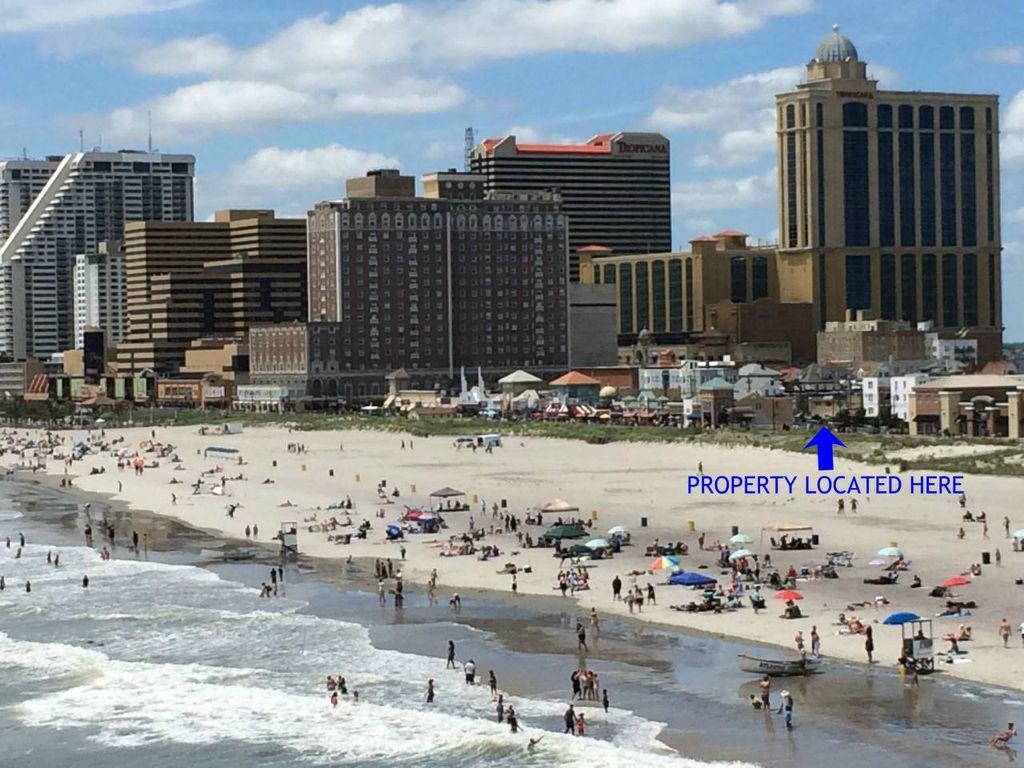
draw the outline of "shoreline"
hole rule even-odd
[[[244,468],[252,480],[271,470],[269,458],[273,457],[276,462],[289,464],[295,482],[284,484],[285,480],[280,479],[280,471],[284,467],[275,467],[278,478],[275,485],[264,488],[256,488],[254,493],[236,497],[242,499],[243,506],[238,519],[233,520],[210,510],[210,496],[201,501],[207,508],[199,512],[191,505],[181,504],[174,506],[149,503],[144,506],[140,505],[139,494],[128,492],[120,496],[109,491],[110,480],[122,479],[127,489],[131,486],[130,473],[111,473],[109,466],[113,461],[108,457],[87,455],[82,463],[87,471],[92,466],[108,466],[108,471],[101,475],[91,475],[86,471],[75,476],[73,490],[88,493],[98,493],[108,496],[111,501],[123,502],[132,508],[142,509],[157,515],[171,517],[204,531],[213,537],[251,545],[252,541],[244,538],[230,528],[244,526],[247,520],[255,520],[249,502],[253,498],[284,494],[290,501],[293,494],[297,501],[295,511],[287,510],[283,513],[274,507],[262,511],[259,521],[262,526],[268,517],[280,519],[282,513],[296,520],[308,515],[314,506],[326,507],[329,499],[343,498],[349,490],[357,503],[352,515],[354,521],[361,517],[371,520],[374,526],[370,539],[344,547],[335,547],[317,539],[319,535],[306,534],[303,529],[300,534],[300,549],[304,555],[319,559],[334,560],[351,556],[353,561],[367,565],[371,576],[373,559],[391,557],[398,563],[398,547],[384,544],[376,538],[380,536],[381,522],[370,515],[369,510],[375,506],[376,499],[369,497],[369,503],[364,503],[366,484],[353,483],[351,474],[348,481],[333,480],[331,485],[341,485],[341,490],[322,489],[330,494],[325,496],[321,489],[302,488],[301,476],[307,464],[323,478],[327,473],[323,471],[325,466],[348,461],[355,451],[337,453],[325,462],[322,455],[326,445],[338,445],[338,441],[351,442],[355,446],[365,442],[374,443],[374,449],[385,440],[389,443],[392,452],[396,453],[394,443],[401,438],[399,433],[374,433],[362,430],[351,432],[287,432],[276,428],[254,429],[236,437],[191,435],[189,427],[158,429],[158,437],[170,434],[175,445],[179,445],[181,457],[191,470],[198,465],[207,466],[218,462],[215,458],[204,461],[188,458],[195,455],[194,450],[183,450],[186,443],[190,448],[216,440],[223,442],[229,440],[246,444],[239,446],[248,461]],[[869,667],[865,662],[862,647],[862,637],[837,637],[832,634],[834,628],[831,623],[835,615],[851,602],[854,589],[861,600],[875,594],[895,595],[890,587],[857,586],[862,571],[858,567],[847,579],[847,573],[843,572],[844,590],[838,598],[821,601],[806,600],[802,605],[805,609],[810,607],[808,618],[797,622],[780,622],[774,619],[775,606],[769,601],[768,616],[763,612],[756,621],[738,621],[739,617],[753,619],[749,607],[735,614],[690,614],[675,612],[668,613],[659,605],[656,610],[647,610],[641,615],[631,617],[623,604],[611,601],[609,584],[613,570],[624,576],[636,562],[636,555],[643,551],[639,545],[610,561],[597,561],[589,565],[595,586],[590,592],[579,593],[573,598],[566,598],[577,616],[585,616],[592,606],[598,610],[599,615],[613,615],[619,619],[631,619],[639,624],[646,624],[675,629],[683,629],[688,633],[718,639],[746,643],[764,648],[787,649],[792,647],[790,639],[795,629],[801,629],[807,636],[812,623],[817,625],[823,638],[823,657],[854,663],[865,669],[893,669],[898,644],[887,636],[884,640],[880,639],[881,624],[876,633],[876,657],[882,661]],[[498,543],[504,551],[499,560],[482,562],[472,558],[430,558],[430,550],[422,545],[425,539],[435,537],[408,537],[405,542],[410,559],[402,564],[403,576],[406,582],[424,585],[429,578],[431,567],[437,567],[439,571],[438,588],[438,599],[444,599],[453,591],[465,592],[472,589],[479,589],[498,595],[508,595],[508,589],[501,586],[509,584],[509,577],[490,573],[498,562],[514,560],[522,567],[524,560],[533,567],[533,573],[529,575],[520,573],[518,588],[521,595],[527,594],[557,602],[562,600],[554,586],[553,574],[558,570],[556,562],[551,558],[551,549],[518,549],[509,536],[488,536],[483,543]],[[720,520],[724,508],[727,515],[736,512],[736,517],[740,516],[738,511],[728,509],[729,504],[717,504],[701,501],[694,505],[671,508],[667,511],[676,521],[657,519],[658,514],[664,515],[665,510],[659,511],[653,507],[648,511],[646,505],[641,505],[642,511],[654,517],[652,526],[643,533],[651,539],[660,534],[664,541],[680,539],[679,532],[686,518],[703,518],[701,529],[709,514],[718,519],[714,527],[708,526],[710,540],[714,537],[727,538],[729,519]],[[940,665],[941,676],[986,684],[1010,691],[1024,691],[1024,661],[1018,653],[1006,655],[1013,663],[1006,666],[1001,658],[998,664],[982,664],[978,663],[947,665]],[[422,444],[431,450],[422,452],[429,456],[429,452],[445,451],[454,452],[447,443],[434,438],[413,438],[418,446],[415,452],[409,451],[402,457],[416,469],[418,475],[415,479],[421,484],[426,465],[419,461]],[[359,456],[360,466],[368,463],[373,467],[365,472],[364,481],[374,476],[383,477],[407,474],[407,468],[379,461],[380,456],[370,457],[378,460],[366,462],[363,456]],[[861,528],[885,522],[883,518],[875,516],[870,506],[862,501],[862,513],[859,518],[833,519],[826,520],[829,525],[850,523]],[[793,517],[791,504],[749,504],[750,508],[759,506],[764,510],[755,516],[765,522],[770,515]],[[744,449],[731,447],[714,449],[700,445],[701,455],[705,457],[705,466],[710,466],[713,461],[721,461],[722,453],[733,454],[742,453]],[[311,452],[300,456],[284,452],[284,441],[309,439],[311,443],[316,437],[319,443],[310,446]],[[892,606],[883,612],[869,608],[864,610],[863,614],[866,621],[879,621],[890,611],[906,609],[903,604],[894,600]],[[447,516],[452,528],[444,533],[450,534],[464,529],[466,517],[475,512],[466,513],[453,513]],[[620,515],[606,515],[603,508],[599,518],[600,525],[593,531],[594,536],[610,522],[622,522]],[[694,559],[711,557],[709,552],[699,552],[691,544],[691,556],[683,560],[684,567],[690,569]],[[658,587],[659,595],[663,599],[670,594],[674,597],[684,597],[687,593],[678,588]],[[51,459],[46,473],[55,487],[59,487],[59,476],[55,461]],[[523,507],[521,499],[509,499],[508,510],[521,516]],[[475,455],[469,456],[459,455],[455,460],[478,464],[490,460]],[[406,477],[400,481],[390,481],[396,487],[401,486],[407,493],[418,484],[409,482],[410,478]],[[559,495],[557,486],[554,482],[551,487],[541,491],[533,491],[534,495],[552,496]],[[492,486],[495,477],[507,486],[507,479],[500,476],[508,473],[494,473],[492,465],[485,469],[491,476]],[[648,581],[656,584],[661,574],[641,576],[638,582],[641,586]],[[501,451],[512,450],[521,451],[509,442],[508,448],[497,449],[493,463],[501,463]],[[955,624],[945,626],[940,620],[936,625],[936,641],[947,628],[955,628]],[[623,446],[588,446],[591,451],[613,451]],[[441,485],[443,466],[427,480]],[[388,505],[386,522],[391,522],[399,505]],[[792,459],[789,455],[764,457],[763,462]],[[1003,516],[989,507],[989,518],[994,523]],[[977,627],[994,635],[995,625],[999,619],[995,618],[991,626]],[[808,591],[818,586],[833,586],[822,582],[813,582],[805,586]],[[213,500],[213,510],[223,506],[224,496]],[[268,451],[265,442],[276,441],[276,450]],[[879,534],[880,544],[896,537]],[[992,478],[978,478],[971,476],[971,482],[982,481],[992,482]],[[788,553],[772,552],[777,562]],[[619,557],[628,559],[629,565],[618,566]],[[490,525],[491,519],[489,514],[478,525]],[[1008,606],[1003,610],[1013,618],[1017,614]],[[771,510],[773,506],[786,506],[790,511]],[[234,471],[229,461],[225,463],[226,474]],[[148,438],[149,428],[142,430],[135,429],[134,434],[144,433]],[[995,643],[983,646],[979,641],[973,647],[987,649]],[[536,535],[542,529],[527,527],[531,534]],[[997,546],[1002,543],[1000,539],[994,539],[988,546]],[[922,525],[914,523],[908,530],[923,529]],[[1006,558],[1012,562],[1015,553],[1007,551]],[[357,466],[349,466],[342,474],[354,471]],[[545,439],[545,443],[556,444],[562,441]],[[995,488],[999,494],[1008,495],[1005,489]],[[195,472],[182,473],[185,478],[193,477]],[[676,510],[684,512],[685,517],[673,515]],[[944,569],[952,573],[955,566],[947,565]],[[999,573],[995,567],[988,569],[988,573]],[[303,469],[297,473],[295,464],[301,464]],[[1016,481],[998,481],[999,486]],[[442,457],[447,459],[450,469],[452,456]],[[156,490],[156,485],[147,485],[150,491]],[[150,470],[146,470],[144,477],[152,476]],[[188,484],[181,484],[179,488],[188,489]],[[630,492],[635,495],[638,489],[630,488]],[[319,504],[304,499],[315,498]],[[999,595],[989,589],[989,596]],[[152,503],[156,499],[150,495],[148,501]],[[510,551],[519,552],[516,556],[509,555]],[[634,511],[632,517],[639,516],[640,512]],[[24,472],[19,472],[19,476],[30,476]],[[304,493],[303,500],[299,500],[299,493]],[[361,493],[362,498],[356,498],[357,491]],[[995,652],[1002,656],[1002,648]],[[1004,603],[1009,595],[1003,594]],[[556,445],[555,450],[559,453],[560,446]],[[845,461],[846,466],[856,466]],[[254,491],[250,485],[245,490]],[[536,450],[531,443],[529,450]],[[985,579],[978,579],[979,586]],[[579,505],[585,509],[591,505]],[[749,526],[744,526],[744,530],[751,530]],[[633,470],[625,469],[627,475]],[[715,573],[713,567],[707,572]],[[73,470],[82,465],[75,464]],[[827,548],[823,545],[819,553]],[[271,557],[273,550],[267,550]],[[495,498],[488,493],[487,498]],[[974,555],[974,560],[982,559]],[[406,502],[404,497],[398,501]],[[258,463],[255,457],[259,453]],[[638,529],[634,529],[635,538]],[[4,460],[9,464],[9,457]],[[415,458],[415,463],[408,461]],[[510,497],[514,494],[509,490]]]
[[[730,638],[655,621],[643,621],[617,616],[605,623],[592,662],[610,684],[614,704],[647,721],[665,724],[651,739],[687,758],[700,761],[749,760],[760,738],[768,752],[753,760],[764,765],[796,758],[784,742],[776,742],[771,728],[762,736],[762,717],[751,717],[744,698],[748,688],[756,688],[756,677],[744,677],[736,671],[729,653]],[[537,689],[538,670],[573,659],[574,638],[566,638],[564,617],[560,628],[556,614],[566,606],[562,598],[528,594],[517,596],[485,589],[466,592],[465,615],[451,615],[443,605],[432,611],[423,607],[423,590],[408,590],[410,617],[399,617],[390,607],[377,612],[372,577],[360,562],[351,570],[336,559],[304,556],[297,563],[301,573],[289,579],[291,598],[310,602],[310,615],[332,615],[362,624],[368,615],[375,647],[443,659],[436,629],[448,623],[487,633],[483,636],[454,633],[461,649],[475,649],[480,668],[495,667],[507,697],[562,700],[561,681],[555,690]],[[846,724],[846,712],[872,718],[882,716],[876,707],[899,709],[901,682],[889,671],[866,672],[864,665],[843,663],[826,679],[779,681],[797,692],[802,749],[825,749],[834,737],[843,743],[869,728],[867,721]],[[174,553],[194,552],[207,534],[165,515],[134,507],[75,486],[61,489],[58,477],[20,478],[11,483],[38,487],[64,496],[77,505],[88,502],[110,506],[111,517],[119,527],[115,558],[132,559],[123,547],[128,531],[119,525],[135,525],[140,518],[161,523],[170,519],[183,535],[168,549],[154,549],[159,560],[177,562]],[[655,699],[619,688],[624,674],[626,680],[660,679],[668,672],[663,657],[674,645],[673,638],[703,657],[702,647],[714,650],[703,671],[684,666],[698,677],[679,692]],[[223,578],[255,586],[265,562],[231,563],[196,562],[194,557],[182,564],[208,567]],[[949,702],[986,694],[948,676],[933,694]],[[899,756],[892,754],[892,765],[918,765],[913,756],[939,755],[931,745],[914,740]],[[731,728],[752,729],[744,746],[735,745],[721,728],[723,713]],[[674,723],[679,694],[704,704]],[[53,521],[73,539],[79,527],[64,513]],[[343,598],[341,614],[323,613],[332,593]],[[876,748],[911,734],[900,730],[880,736]],[[325,585],[329,591],[299,592],[301,583]],[[715,735],[699,724],[704,717],[716,717]],[[838,760],[837,768],[862,764],[857,762]],[[852,695],[856,710],[845,709]],[[845,697],[839,690],[852,685]]]

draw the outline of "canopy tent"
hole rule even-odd
[[[605,539],[601,538],[597,538],[589,541],[584,545],[591,549],[606,549],[611,546],[609,542]]]
[[[698,586],[702,586],[716,583],[716,579],[702,573],[694,572],[680,571],[670,576],[667,583],[673,585]]]
[[[562,525],[560,526],[555,526],[544,532],[544,537],[550,539],[577,539],[585,536],[585,532],[577,526]]]
[[[429,494],[430,497],[447,498],[456,497],[465,495],[464,491],[459,490],[449,487],[444,487]]]
[[[888,558],[902,558],[903,556],[902,549],[901,551],[898,547],[891,546],[887,547],[884,547],[877,552],[877,557]]]
[[[557,513],[578,512],[579,508],[562,499],[554,498],[535,508],[542,513]]]

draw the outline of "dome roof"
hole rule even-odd
[[[848,60],[858,61],[857,51],[851,40],[840,33],[838,23],[832,27],[832,33],[824,38],[818,45],[814,59],[820,62],[842,62]]]

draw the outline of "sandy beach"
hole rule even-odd
[[[763,527],[784,522],[812,524],[822,543],[813,551],[770,551],[776,567],[822,564],[826,551],[855,551],[855,567],[839,569],[839,579],[799,582],[804,620],[782,620],[780,602],[769,597],[768,609],[755,615],[749,607],[730,613],[681,613],[668,607],[695,598],[688,588],[662,585],[664,570],[637,577],[638,585],[655,584],[658,605],[646,605],[636,618],[793,649],[797,629],[807,638],[817,625],[824,656],[866,662],[863,636],[840,636],[834,623],[840,611],[873,623],[876,662],[892,668],[899,653],[900,629],[879,623],[889,612],[906,610],[934,617],[946,604],[928,596],[928,589],[980,562],[982,551],[1002,551],[1002,566],[986,566],[972,584],[958,588],[960,598],[978,603],[970,618],[936,618],[936,639],[963,623],[973,627],[973,640],[961,644],[968,660],[938,666],[944,675],[1024,690],[1024,652],[1018,627],[1024,616],[1015,579],[1024,573],[1024,553],[1014,553],[1001,522],[1008,515],[1011,532],[1024,526],[1024,516],[1012,501],[1024,492],[1024,480],[987,476],[966,477],[967,508],[988,514],[989,538],[984,540],[981,524],[963,524],[967,536],[957,540],[962,515],[956,497],[859,496],[857,512],[837,516],[834,499],[799,495],[793,497],[701,499],[685,495],[685,478],[702,462],[705,473],[800,473],[812,470],[813,457],[783,452],[677,444],[589,444],[573,441],[510,438],[492,453],[455,449],[450,438],[418,438],[376,431],[291,431],[281,428],[247,428],[243,435],[201,435],[194,426],[156,430],[156,441],[174,445],[181,462],[176,465],[165,459],[137,476],[129,469],[118,471],[113,453],[88,454],[67,469],[61,460],[50,457],[46,471],[57,476],[69,472],[79,490],[106,494],[135,508],[172,516],[194,526],[244,541],[246,526],[259,525],[259,540],[267,545],[283,521],[300,521],[299,548],[307,555],[330,558],[391,558],[409,581],[425,582],[436,567],[439,599],[463,589],[511,590],[511,576],[497,571],[508,561],[532,570],[518,573],[518,592],[554,596],[559,563],[550,549],[521,549],[513,534],[489,534],[477,545],[495,544],[502,550],[498,559],[482,561],[475,556],[441,557],[436,543],[467,530],[471,515],[477,528],[494,525],[490,506],[505,499],[508,511],[522,519],[530,509],[557,496],[579,507],[585,517],[596,509],[595,538],[616,524],[628,526],[634,543],[612,559],[589,563],[592,589],[575,595],[579,613],[626,614],[626,605],[612,600],[611,578],[649,568],[645,547],[654,541],[685,541],[691,550],[680,562],[687,571],[708,565],[705,572],[718,577],[717,552],[698,550],[697,539],[703,531],[707,547],[728,540],[733,525],[753,538],[752,551],[769,551]],[[438,535],[410,535],[402,544],[385,542],[384,529],[410,506],[426,505],[432,489],[450,485],[476,497],[470,511],[445,514],[449,528]],[[352,522],[371,521],[369,538],[338,546],[300,523],[315,513],[322,520],[345,511],[325,509],[350,496]],[[912,564],[893,587],[862,584],[881,569],[867,564],[878,549],[896,543]],[[210,475],[202,493],[192,496],[192,485],[202,473],[221,465],[227,478],[242,474],[246,480],[228,480],[223,496],[211,493],[221,474]],[[107,431],[106,439],[126,438],[117,448],[135,449],[152,436],[149,427]],[[202,457],[210,446],[237,448],[245,463],[238,467],[236,455]],[[401,494],[382,506],[376,490],[381,480]],[[1009,648],[1003,648],[997,628],[1005,616],[1013,627]],[[879,469],[844,462],[838,457],[837,472],[875,472]],[[890,606],[846,608],[885,595]],[[87,434],[64,432],[66,450]],[[924,589],[909,589],[912,574],[920,575]],[[6,454],[2,463],[17,466],[22,457]],[[227,503],[241,504],[231,519],[225,513]],[[289,443],[303,443],[304,453],[289,452]],[[545,528],[524,526],[535,539]]]

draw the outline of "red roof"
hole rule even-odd
[[[584,144],[554,143],[530,143],[526,144],[516,143],[516,149],[518,153],[567,154],[611,154],[611,145],[610,141],[614,134],[601,134],[593,137]],[[488,139],[483,142],[484,149],[489,152],[504,139]]]
[[[732,229],[720,231],[713,236],[715,237],[748,237],[747,233]]]
[[[590,245],[585,245],[578,248],[578,252],[583,253],[611,253],[613,249],[604,245],[596,244],[588,244]]]
[[[701,242],[717,242],[715,238],[710,236],[701,236],[694,238],[689,241],[690,243]]]
[[[570,372],[551,382],[552,386],[592,385],[596,386],[601,385],[599,381],[584,374],[577,371],[570,371]]]

